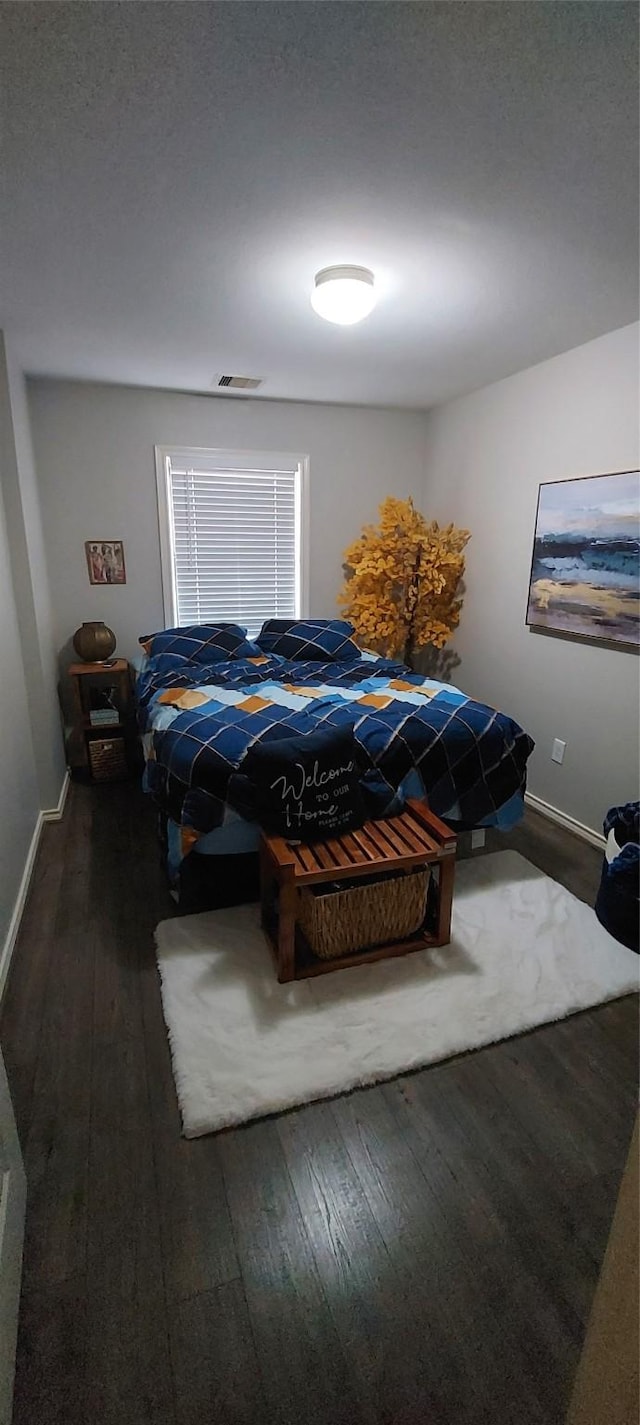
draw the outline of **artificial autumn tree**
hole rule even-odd
[[[415,508],[411,499],[401,500],[389,497],[379,507],[379,525],[365,525],[360,536],[345,552],[345,586],[338,600],[363,643],[388,657],[400,657],[411,667],[416,650],[424,647],[443,648],[459,621],[461,602],[459,587],[465,564],[463,550],[470,536],[468,531],[456,528],[453,524],[441,528],[436,521],[429,521]]]

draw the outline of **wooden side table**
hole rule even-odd
[[[114,781],[129,776],[136,766],[138,746],[135,712],[129,663],[124,659],[114,659],[101,663],[72,663],[68,670],[72,690],[73,708],[73,723],[68,749],[69,764],[74,775],[93,781]],[[92,689],[104,693],[106,689],[113,690],[113,715],[97,721],[91,717],[91,701]]]
[[[449,944],[457,842],[455,834],[421,802],[412,798],[400,815],[382,821],[368,822],[359,830],[325,841],[305,845],[285,841],[282,837],[262,834],[260,848],[262,926],[274,955],[279,982],[287,982],[377,960],[403,955],[430,946]],[[437,868],[437,910],[433,929],[422,929],[405,940],[379,945],[328,960],[315,958],[303,938],[297,922],[298,889],[302,886],[377,875],[426,866]]]

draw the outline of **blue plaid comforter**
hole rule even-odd
[[[243,772],[243,759],[251,743],[317,731],[322,726],[353,727],[358,753],[362,789],[369,816],[378,817],[399,809],[408,795],[427,797],[432,810],[459,828],[513,824],[522,815],[527,760],[535,744],[512,718],[470,698],[452,686],[429,680],[399,664],[365,655],[355,661],[322,663],[287,660],[274,655],[201,666],[166,653],[150,658],[138,678],[137,699],[147,758],[145,784],[157,803],[181,830],[181,855],[186,855],[199,837],[235,818],[255,819],[254,789]]]

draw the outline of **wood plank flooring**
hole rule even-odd
[[[151,810],[136,787],[74,787],[63,823],[46,826],[0,1019],[0,1033],[26,1162],[29,1196],[13,1425],[380,1425],[560,1425],[564,1416],[633,1125],[638,1071],[636,1002],[632,997],[465,1057],[365,1090],[194,1142],[182,1140],[153,950],[152,928],[175,911],[164,886]],[[585,900],[594,902],[600,854],[529,811],[524,825],[509,838],[489,837],[489,850],[511,844]]]

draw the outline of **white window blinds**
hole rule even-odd
[[[240,622],[254,637],[267,617],[298,617],[301,611],[301,496],[302,464],[299,458],[251,457],[242,462],[233,452],[198,452],[191,461],[177,453],[165,456],[174,616],[178,625],[211,621]]]

